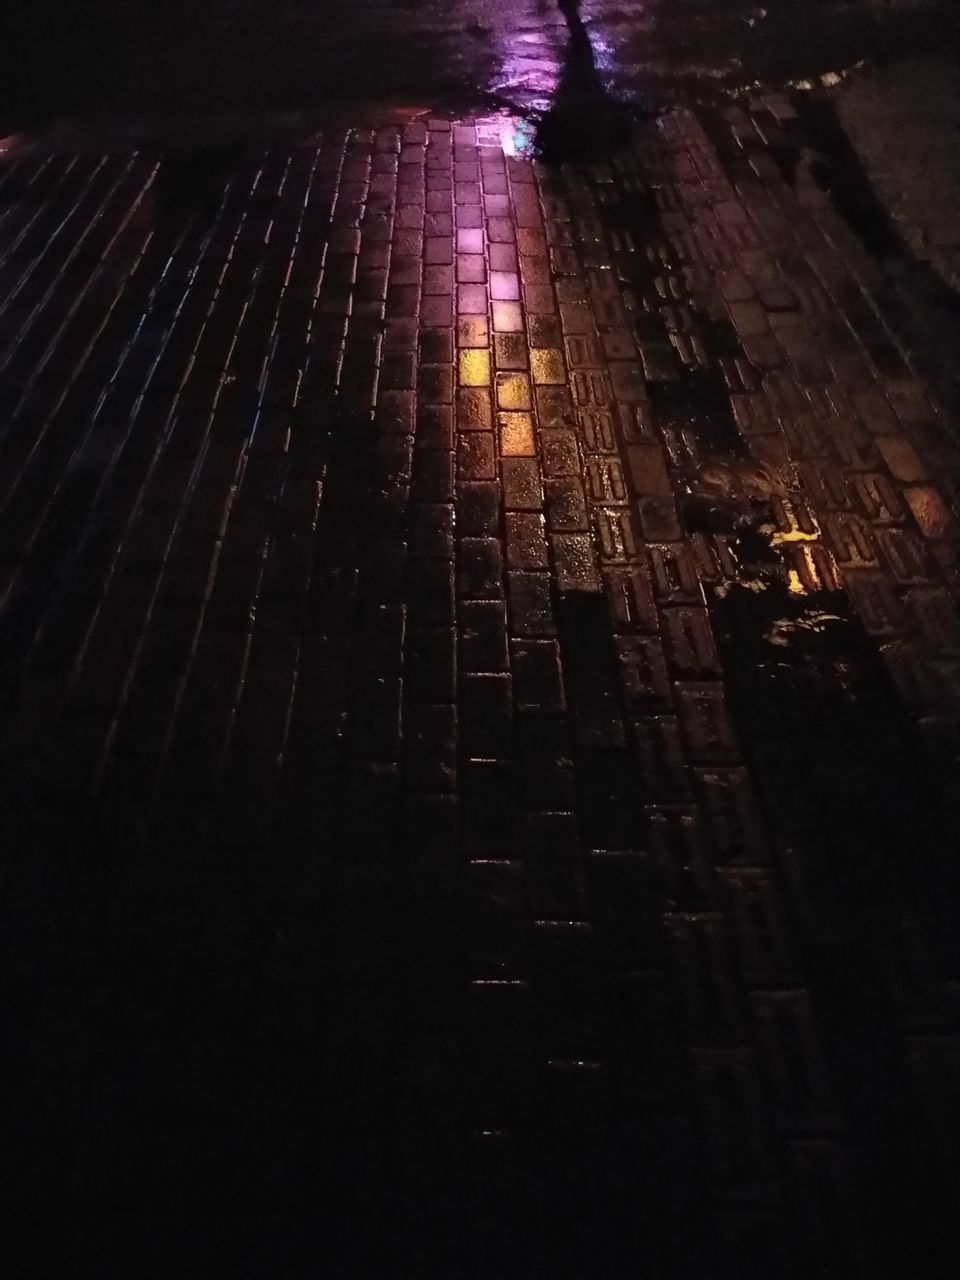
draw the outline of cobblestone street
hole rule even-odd
[[[915,1276],[923,1249],[955,1257],[960,1081],[956,733],[960,703],[960,446],[946,405],[934,401],[914,320],[822,188],[792,99],[771,93],[723,110],[679,108],[639,121],[593,162],[553,167],[531,160],[524,122],[508,114],[449,118],[391,109],[295,142],[184,150],[11,145],[0,159],[0,633],[3,667],[4,1003],[12,1019],[15,1209],[69,1275],[210,1277],[358,1277],[832,1278]]]

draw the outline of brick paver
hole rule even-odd
[[[427,119],[324,133],[315,145],[204,154],[12,155],[1,171],[2,611],[8,925],[22,1211],[46,1213],[69,1260],[97,1256],[101,1275],[148,1238],[153,1258],[191,1242],[197,1276],[226,1249],[253,1275],[870,1276],[907,1273],[919,1238],[948,1242],[958,1152],[957,883],[950,823],[960,668],[956,446],[859,245],[806,174],[781,176],[788,102],[715,118],[674,111],[596,165],[550,170],[508,152],[509,121]]]

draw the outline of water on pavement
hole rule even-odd
[[[523,108],[542,105],[556,87],[567,37],[565,22],[554,0],[365,0],[348,7],[329,0],[281,0],[268,6],[224,0],[198,5],[169,0],[151,5],[96,3],[65,10],[58,0],[38,0],[11,19],[20,55],[11,69],[0,108],[17,120],[47,116],[225,110],[306,110],[338,99],[432,101],[445,98],[467,104],[499,98]],[[770,87],[843,70],[856,63],[935,46],[944,37],[937,0],[774,0],[764,5],[745,0],[585,0],[581,7],[602,75],[613,94],[658,105],[680,93],[706,93],[758,84]]]
[[[960,706],[960,461],[953,419],[926,382],[933,341],[825,192],[817,138],[787,92],[714,99],[714,87],[822,76],[929,30],[913,5],[604,3],[505,3],[272,4],[119,6],[121,25],[79,23],[47,48],[50,79],[7,105],[47,123],[9,138],[0,157],[0,788],[4,1007],[10,1014],[13,1205],[45,1274],[379,1280],[810,1280],[953,1275],[917,1261],[928,1247],[954,1258],[958,1134],[957,719]],[[146,116],[201,108],[229,113],[224,126],[151,133]],[[49,122],[121,105],[123,117],[95,127]],[[252,130],[242,107],[292,111]]]

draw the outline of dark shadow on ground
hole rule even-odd
[[[629,134],[630,115],[624,105],[611,98],[598,71],[594,51],[580,12],[579,0],[557,0],[569,29],[569,38],[564,54],[561,74],[551,107],[542,117],[536,131],[535,148],[545,163],[589,162],[624,144]]]

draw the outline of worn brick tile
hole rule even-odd
[[[457,492],[458,503],[457,516],[458,531],[463,537],[494,537],[498,535],[500,527],[500,491],[498,482],[481,481],[479,482],[464,482],[458,485]]]
[[[452,298],[445,293],[424,297],[419,308],[419,323],[425,327],[440,327],[447,328],[451,325],[453,316]]]
[[[495,478],[497,473],[495,442],[492,432],[482,431],[470,431],[458,437],[457,448],[457,473],[460,480],[490,480]]]
[[[903,491],[903,495],[912,513],[916,523],[924,537],[933,540],[956,539],[958,529],[955,519],[938,491],[931,486],[909,485]]]
[[[459,316],[477,315],[485,317],[488,313],[489,305],[486,285],[480,284],[474,284],[462,283],[457,285],[457,311]]]
[[[607,505],[627,504],[629,495],[622,467],[616,459],[609,457],[587,457],[585,464],[586,495],[594,504]],[[640,502],[641,516],[645,506],[655,500],[645,499]],[[644,524],[644,533],[648,538],[653,537]]]
[[[513,244],[516,240],[516,229],[510,218],[503,216],[495,216],[487,219],[487,232],[490,243],[502,243]]]
[[[523,316],[519,304],[514,302],[498,301],[492,304],[493,330],[498,333],[518,333],[523,331]]]
[[[458,254],[483,255],[484,251],[484,236],[482,228],[464,228],[458,230],[456,236],[456,247]]]
[[[547,521],[550,531],[565,532],[587,531],[588,526],[587,511],[581,483],[577,478],[552,479],[545,481],[544,486]]]
[[[496,392],[498,409],[508,411],[527,411],[531,409],[531,397],[529,380],[525,374],[519,373],[497,373],[496,378]]]
[[[518,276],[513,273],[493,270],[490,277],[490,297],[496,301],[518,301],[520,296],[520,286]]]
[[[449,365],[429,365],[421,364],[418,373],[417,393],[424,404],[441,404],[453,402],[453,368]]]
[[[530,361],[532,377],[535,384],[561,386],[566,384],[566,372],[561,351],[556,349],[546,348],[533,348],[530,353]]]
[[[452,451],[454,442],[453,437],[453,417],[452,408],[447,405],[420,405],[417,410],[415,430],[415,443],[418,450]]]
[[[489,258],[492,271],[516,274],[518,270],[518,262],[517,251],[513,245],[502,243],[494,243],[489,246]]]
[[[454,454],[445,450],[425,449],[417,453],[412,473],[411,488],[411,496],[419,502],[442,504],[452,499],[454,489]]]
[[[420,361],[425,364],[440,365],[452,363],[454,359],[452,337],[450,333],[435,329],[425,329],[413,334],[410,345],[418,348]]]
[[[529,819],[524,864],[533,901],[536,919],[544,921],[579,921],[584,914],[586,903],[584,875],[584,856],[572,814],[560,813],[532,814]]]
[[[453,564],[445,561],[431,561],[412,564],[408,570],[408,620],[411,627],[430,625],[444,626],[450,623],[454,614]]]
[[[487,280],[486,265],[483,257],[476,254],[458,253],[456,265],[456,278],[458,283],[473,283],[482,284]]]
[[[481,347],[489,347],[489,328],[486,314],[482,315],[459,316],[457,323],[457,343],[460,348]]]
[[[493,427],[493,412],[491,394],[485,387],[461,387],[457,395],[457,431],[468,431],[477,430],[490,431]]]
[[[526,569],[545,569],[548,564],[544,519],[540,514],[508,513],[505,518],[507,562],[511,568]]]
[[[505,605],[500,601],[463,601],[459,613],[460,639],[460,663],[462,671],[475,673],[504,671],[507,667],[507,631]]]
[[[552,636],[555,631],[553,617],[549,574],[544,572],[510,571],[507,576],[511,634],[522,637],[531,636]]]
[[[565,699],[559,652],[556,642],[547,640],[514,641],[511,647],[510,660],[514,683],[514,694],[517,710],[522,713],[562,713],[565,708]]]
[[[421,626],[408,631],[404,652],[404,679],[406,696],[415,701],[452,702],[455,695],[456,670],[454,633],[450,627]]]
[[[410,554],[412,559],[453,559],[454,508],[452,504],[418,504],[412,507],[410,519]]]
[[[576,434],[571,430],[545,428],[540,431],[540,445],[544,475],[551,479],[578,476],[581,470]]]
[[[504,505],[507,511],[540,511],[543,506],[543,496],[537,463],[534,458],[514,457],[504,457],[501,463]]]
[[[496,597],[502,594],[502,548],[498,538],[478,538],[464,537],[459,542],[459,590],[466,596],[474,598]]]
[[[526,952],[522,864],[506,860],[478,859],[469,864],[472,907],[468,927],[467,942],[471,972],[489,977],[497,975],[516,976],[523,971]]]
[[[524,412],[502,412],[497,414],[500,437],[500,452],[506,457],[534,457],[536,453],[532,415]]]
[[[407,706],[403,714],[403,768],[407,784],[415,789],[438,793],[454,789],[456,782],[457,754],[456,709],[450,704],[434,705],[415,703]]]
[[[464,747],[468,755],[490,759],[502,756],[509,751],[512,725],[512,683],[508,675],[468,675],[461,679],[461,723]]]
[[[654,589],[657,597],[666,602],[701,604],[703,598],[694,560],[686,546],[682,544],[658,544],[650,547],[649,551],[653,576]]]
[[[522,371],[528,368],[528,349],[525,335],[521,333],[497,333],[494,340],[496,367],[501,370],[512,371]]]
[[[585,534],[551,534],[549,539],[556,582],[560,591],[600,592],[600,583],[592,540]]]
[[[484,387],[489,384],[491,376],[490,355],[487,350],[475,349],[464,349],[459,352],[458,375],[458,380],[461,387]]]
[[[400,706],[401,684],[398,679],[385,676],[372,675],[360,683],[355,691],[351,719],[351,737],[355,750],[363,756],[389,759],[395,757],[400,744]]]

